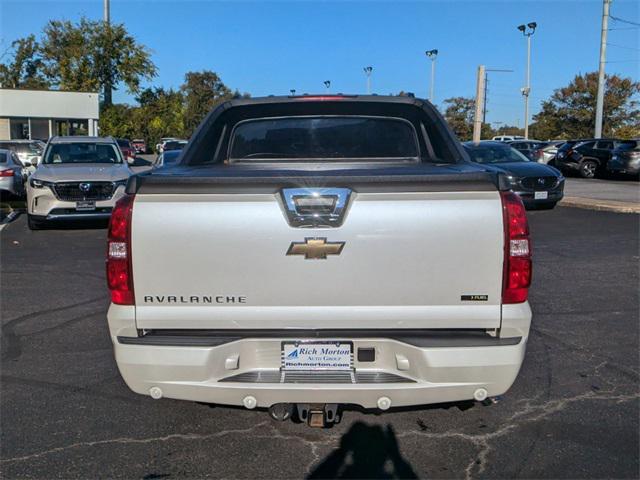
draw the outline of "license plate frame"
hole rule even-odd
[[[94,211],[96,208],[96,202],[92,200],[86,200],[82,201],[77,201],[76,204],[76,211]]]
[[[354,367],[354,347],[352,341],[325,340],[289,340],[281,342],[281,370],[286,371],[353,371]],[[336,349],[340,353],[326,353],[322,352],[322,348]],[[348,351],[344,348],[347,347]]]
[[[544,200],[548,199],[548,191],[537,191],[535,192],[534,193],[534,199],[537,200]]]

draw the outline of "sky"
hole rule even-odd
[[[602,0],[474,1],[295,1],[285,2],[263,1],[111,0],[111,22],[124,24],[137,41],[147,46],[158,69],[158,77],[145,85],[179,89],[186,71],[215,70],[229,87],[255,96],[288,94],[291,88],[298,93],[316,93],[326,91],[323,82],[330,79],[332,93],[366,93],[366,79],[363,68],[372,65],[372,92],[384,95],[406,91],[428,98],[431,66],[424,50],[438,49],[434,103],[441,106],[444,99],[456,96],[474,97],[478,65],[514,71],[488,73],[487,122],[523,126],[523,100],[519,90],[525,83],[526,40],[516,27],[520,24],[536,21],[539,26],[532,38],[532,55],[530,107],[532,114],[539,110],[540,103],[578,74],[597,70],[599,58]],[[33,33],[38,35],[50,19],[102,18],[102,0],[69,1],[59,0],[0,0],[0,55],[14,39]],[[632,24],[611,20],[610,24],[607,71],[640,80],[640,29]],[[640,24],[640,3],[636,0],[613,0],[610,15]],[[134,103],[133,97],[122,88],[114,93],[114,101]]]

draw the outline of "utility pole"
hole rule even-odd
[[[594,138],[602,138],[604,97],[605,81],[606,48],[607,42],[608,24],[609,12],[611,0],[603,0],[603,9],[602,20],[601,39],[599,65],[597,99],[596,106],[595,127]]]
[[[323,82],[327,90],[328,93],[331,85],[331,81],[330,80],[326,80]]]
[[[537,22],[530,22],[525,26],[524,24],[517,26],[518,30],[522,32],[525,37],[527,37],[527,55],[526,78],[526,86],[520,89],[524,99],[524,136],[526,140],[528,137],[528,133],[529,113],[528,109],[529,97],[531,91],[530,80],[531,49],[531,37],[534,33],[537,26]]]
[[[371,76],[373,68],[372,66],[368,66],[363,69],[367,78],[367,94],[371,95]]]
[[[110,0],[103,0],[103,20],[106,28],[105,29],[106,32],[110,32]],[[110,80],[106,80],[104,84],[104,105],[112,105],[112,86]]]
[[[481,133],[482,121],[484,106],[485,74],[485,66],[481,64],[478,68],[477,79],[477,85],[475,103],[475,110],[473,132],[473,142],[479,142],[481,139]]]
[[[438,49],[434,49],[425,52],[426,56],[431,60],[431,78],[430,89],[429,100],[432,104],[434,101],[434,94],[435,72],[435,63],[438,53]]]

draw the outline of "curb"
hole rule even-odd
[[[564,199],[558,204],[559,206],[580,208],[592,210],[613,212],[622,213],[631,213],[640,214],[640,203],[625,202],[609,200],[603,200],[580,197],[564,197]]]

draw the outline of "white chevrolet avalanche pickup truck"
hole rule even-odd
[[[528,223],[521,200],[509,190],[508,179],[471,162],[437,110],[426,101],[408,97],[352,96],[336,95],[232,100],[214,109],[195,132],[178,166],[131,178],[111,217],[108,242],[107,273],[112,302],[107,316],[118,367],[127,385],[135,392],[158,399],[167,398],[268,409],[274,418],[285,419],[292,415],[316,427],[339,420],[341,404],[381,409],[474,399],[478,401],[505,393],[515,380],[523,360],[532,316],[527,297],[532,274]]]

